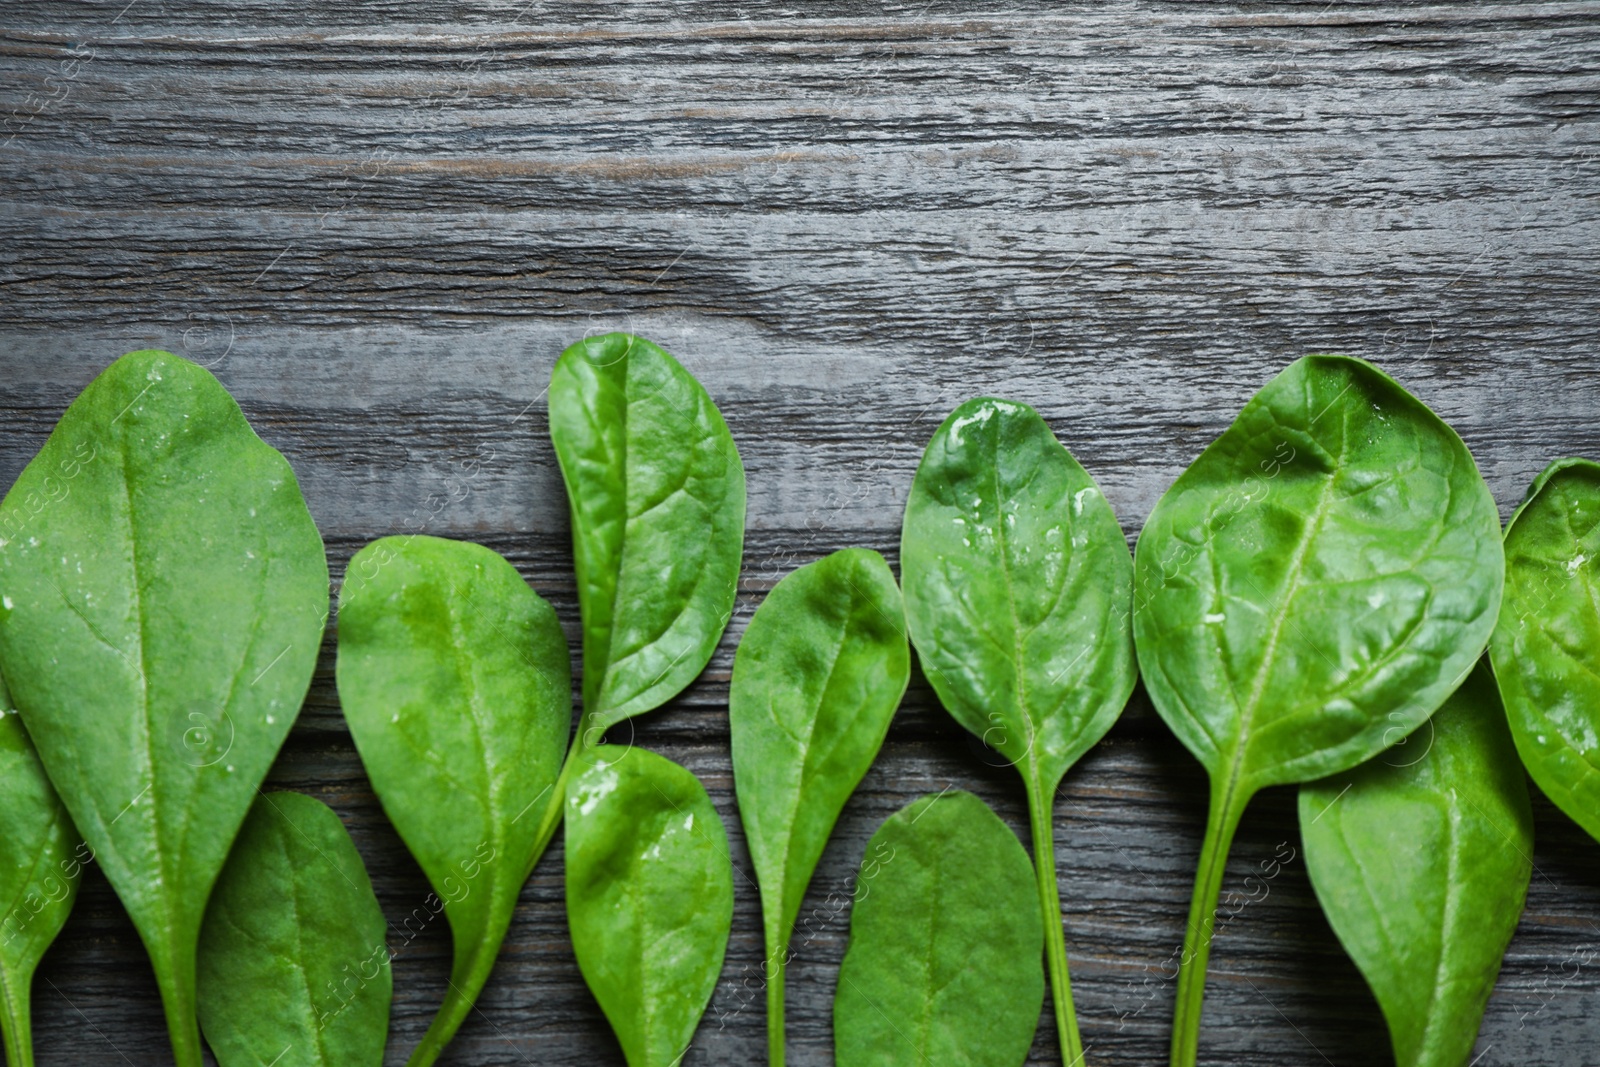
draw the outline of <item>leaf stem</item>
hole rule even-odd
[[[164,959],[152,954],[152,963],[155,969],[176,1067],[203,1067],[203,1057],[196,1008],[196,967],[198,932],[190,933],[185,931],[177,934],[162,946]]]
[[[1044,929],[1045,947],[1060,1048],[1064,1067],[1082,1067],[1084,1054],[1073,1005],[1065,940],[1064,919],[1060,905],[1054,850],[1052,802],[1055,788],[1047,789],[1030,775],[1025,781],[1028,800],[1036,882]]]
[[[543,814],[534,839],[533,849],[524,878],[529,876],[546,850],[562,820],[564,813],[566,787],[576,763],[576,758],[581,746],[583,731],[580,726],[579,732],[574,736]]]
[[[769,952],[767,963],[767,1015],[769,1056],[768,1067],[783,1067],[785,1060],[785,982],[787,945],[778,945],[775,950]]]
[[[1239,788],[1231,775],[1229,781],[1213,785],[1205,836],[1200,855],[1187,926],[1183,954],[1180,959],[1170,1063],[1172,1067],[1196,1067],[1200,1025],[1209,952],[1216,930],[1216,913],[1227,856],[1241,816],[1251,796],[1250,792]]]
[[[26,976],[18,976],[6,969],[0,972],[0,1010],[3,1014],[0,1023],[7,1067],[34,1067],[31,1033],[31,970]]]
[[[457,958],[454,962],[446,996],[427,1031],[407,1061],[407,1067],[431,1067],[451,1041],[469,1013],[491,973],[512,916],[508,912],[501,927],[475,949],[470,956]],[[586,733],[586,717],[572,738],[562,767],[540,818],[529,859],[520,882],[526,882],[546,850],[562,820],[567,784]]]

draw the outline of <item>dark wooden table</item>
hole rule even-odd
[[[565,506],[541,396],[556,353],[585,332],[630,328],[674,350],[720,403],[749,468],[749,531],[738,612],[710,668],[678,701],[638,722],[636,740],[690,766],[708,785],[736,844],[737,911],[726,970],[688,1065],[763,1063],[759,915],[731,792],[724,700],[732,651],[761,595],[791,568],[839,546],[869,545],[896,561],[900,512],[922,446],[947,410],[980,392],[1030,401],[1101,483],[1131,539],[1165,487],[1276,369],[1309,350],[1375,359],[1450,421],[1471,445],[1505,514],[1548,459],[1600,452],[1600,9],[1595,4],[1045,3],[978,12],[961,3],[684,3],[8,1],[0,25],[0,485],[9,485],[79,388],[122,351],[161,346],[209,365],[297,470],[339,576],[357,547],[424,518],[429,532],[481,541],[508,556],[577,633]],[[1077,1001],[1092,1063],[1164,1063],[1178,947],[1204,815],[1203,775],[1138,693],[1114,732],[1066,779],[1055,828]],[[1298,855],[1215,943],[1202,1061],[1262,1065],[1388,1063],[1382,1016],[1320,916]],[[1536,796],[1537,869],[1481,1035],[1477,1067],[1595,1064],[1600,1044],[1600,846]],[[790,974],[791,1063],[831,1064],[830,1003],[849,916],[833,910],[878,823],[916,795],[954,785],[977,791],[1021,831],[1026,817],[1018,778],[954,725],[919,678],[823,860],[807,906],[823,915]],[[445,1061],[460,1065],[621,1063],[615,1041],[578,975],[565,934],[559,842],[529,882],[494,979]],[[35,983],[42,1064],[170,1064],[158,1000],[139,941],[101,875],[90,871],[75,914]],[[338,711],[330,633],[307,704],[269,780],[323,797],[346,819],[393,921],[422,905],[428,886],[379,811]],[[449,936],[439,921],[398,950],[389,1063],[401,1064],[442,996]],[[1289,789],[1257,800],[1234,846],[1230,882],[1298,836]],[[1058,1063],[1053,1023],[1043,1016],[1030,1064]]]

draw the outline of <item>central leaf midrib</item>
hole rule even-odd
[[[1006,589],[1008,609],[1012,625],[1012,665],[1016,680],[1018,709],[1029,730],[1027,753],[1032,778],[1037,778],[1039,760],[1036,750],[1035,724],[1029,710],[1026,681],[1024,673],[1022,625],[1018,613],[1009,557],[1009,543],[1004,529],[1005,517],[1003,509],[998,467],[998,439],[990,465],[995,505],[995,524],[1000,550],[1000,567]]]
[[[782,873],[780,880],[781,903],[780,922],[788,918],[788,880],[795,849],[795,820],[805,793],[806,774],[822,706],[848,638],[850,623],[853,618],[856,596],[852,588],[849,608],[839,631],[839,637],[828,663],[828,671],[820,691],[816,707],[818,713],[810,715],[801,748],[800,771],[784,823],[789,829],[784,842]],[[793,930],[779,930],[779,937],[786,942]],[[805,886],[802,886],[799,894],[803,898]]]
[[[593,715],[599,711],[601,696],[610,675],[612,649],[615,637],[623,573],[628,541],[629,511],[629,486],[630,423],[629,416],[631,401],[630,391],[632,356],[630,351],[624,358],[622,388],[622,400],[619,417],[622,443],[617,465],[617,475],[621,488],[619,535],[606,621],[605,644],[599,667],[599,677],[594,686],[594,709],[584,708],[586,714]]]
[[[153,750],[153,727],[149,696],[148,647],[146,634],[147,620],[144,604],[139,556],[139,548],[126,443],[122,442],[118,449],[121,471],[119,482],[123,490],[127,527],[132,596],[139,656],[138,684],[141,718],[144,731],[145,751],[151,806],[157,803],[156,767]],[[151,840],[160,874],[159,885],[171,885],[168,877],[168,859],[158,825],[152,822]],[[165,894],[168,907],[168,921],[175,926],[176,917],[175,898],[170,894]],[[126,810],[104,825],[108,838],[113,837],[112,825]],[[129,801],[129,806],[136,805],[143,791]]]
[[[1446,972],[1449,939],[1447,935],[1455,925],[1456,914],[1458,910],[1460,881],[1458,877],[1459,859],[1460,811],[1452,804],[1446,810],[1445,825],[1449,840],[1445,849],[1447,867],[1446,872],[1444,906],[1440,921],[1439,951],[1435,963],[1433,984],[1425,1010],[1421,1044],[1423,1049],[1427,1048],[1429,1034],[1433,1031],[1432,1014],[1440,995]]]
[[[467,689],[468,720],[472,728],[474,742],[485,773],[485,817],[487,837],[494,843],[497,858],[504,854],[505,847],[500,835],[498,821],[495,817],[499,798],[492,747],[484,744],[483,711],[476,659],[466,651],[469,646],[459,609],[462,605],[457,601],[470,598],[470,591],[465,598],[451,597],[447,613],[450,621],[453,650],[459,665],[464,668],[468,684]],[[492,906],[500,904],[502,880],[491,876],[490,894]]]
[[[638,1037],[648,1060],[656,1026],[656,1013],[650,1009],[651,950],[659,939],[651,936],[650,879],[641,876],[646,864],[643,859],[653,846],[659,847],[669,831],[666,823],[671,818],[662,813],[662,821],[655,825],[639,848],[630,849],[629,875],[624,882],[624,892],[632,905],[629,910],[629,922],[634,930],[634,943],[637,948],[638,965],[635,971],[638,994]],[[653,788],[680,815],[684,810],[657,785]]]
[[[258,544],[262,554],[262,577],[256,589],[250,616],[250,629],[237,666],[232,673],[227,694],[220,706],[221,713],[217,725],[219,729],[223,719],[228,717],[234,702],[238,682],[250,662],[266,614],[262,608],[270,578],[272,558],[267,543]],[[180,855],[186,853],[188,834],[195,821],[189,816],[199,792],[199,775],[204,773],[207,767],[214,765],[214,762],[197,766],[194,787],[189,791],[182,809],[185,817],[180,829],[177,851]],[[217,874],[226,858],[225,852],[217,867]],[[230,729],[237,730],[229,718]],[[217,759],[226,758],[226,753]]]
[[[1338,479],[1337,466],[1325,482],[1305,535],[1297,546],[1287,571],[1278,608],[1274,614],[1262,657],[1258,665],[1247,702],[1243,708],[1238,731],[1235,736],[1225,796],[1225,806],[1231,803],[1236,793],[1243,768],[1250,730],[1260,705],[1292,603],[1298,591],[1300,577],[1311,549],[1331,508]],[[1338,462],[1343,463],[1343,447]]]
[[[938,922],[939,897],[942,851],[936,848],[930,858],[930,891],[929,912],[926,937],[925,970],[929,995],[923,998],[923,1016],[918,1035],[918,1062],[928,1064],[927,1052],[931,1034],[935,979],[935,963]],[[938,802],[936,798],[928,807]],[[929,808],[923,808],[924,814]]]
[[[629,874],[625,881],[625,892],[632,905],[629,910],[637,951],[638,966],[637,979],[638,1000],[641,1007],[647,1004],[650,968],[649,953],[653,943],[649,921],[649,909],[645,904],[647,892],[646,880],[642,875],[644,857],[649,850],[647,846],[631,850]],[[641,1010],[640,1039],[647,1059],[651,1050],[653,1012]],[[654,839],[658,844],[663,834],[656,834]]]
[[[292,919],[291,925],[295,940],[294,967],[300,978],[312,1016],[313,1037],[318,1053],[318,1063],[326,1063],[327,1059],[322,1026],[316,1025],[319,1017],[309,975],[305,963],[306,958],[302,934],[303,926],[300,917],[300,889],[297,866],[289,853],[288,840],[280,825],[275,835],[278,839],[279,852],[288,868],[289,891],[288,895]],[[288,823],[288,816],[280,810],[278,814],[284,823]]]

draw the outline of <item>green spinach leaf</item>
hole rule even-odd
[[[253,798],[300,709],[317,655],[328,606],[328,574],[322,544],[287,461],[254,434],[236,403],[207,371],[170,353],[141,350],[118,359],[78,396],[0,506],[0,660],[17,705],[52,782],[138,929],[153,962],[179,1067],[199,1067],[202,1051],[194,1010],[195,954],[205,904]]]
[[[6,909],[0,920],[0,1025],[3,1030],[6,1063],[12,1067],[31,1067],[33,1060],[31,1033],[31,984],[37,965],[65,923],[75,900],[83,862],[70,818],[51,785],[5,687],[0,680],[0,819],[6,830],[0,837],[0,898]]]
[[[1039,903],[1044,916],[1055,1012],[1065,1063],[1080,1062],[1083,1052],[1073,1009],[1054,854],[1052,801],[1064,773],[1110,728],[1131,695],[1136,676],[1131,629],[1132,559],[1119,523],[1098,487],[1030,406],[979,397],[958,407],[935,433],[916,473],[905,514],[901,553],[909,629],[925,673],[945,707],[959,722],[1012,762],[1022,774],[1030,808]]]
[[[732,759],[739,806],[760,890],[764,918],[770,1066],[784,1063],[784,988],[789,942],[805,891],[841,810],[877,755],[909,679],[909,656],[901,595],[890,570],[878,552],[847,548],[798,569],[779,582],[755,613],[735,655],[729,700]]]
[[[383,1060],[391,997],[390,955],[385,940],[387,927],[361,858],[338,816],[320,801],[296,792],[272,792],[258,796],[216,886],[203,925],[199,953],[198,1009],[204,1033],[220,1067],[377,1067]]]
[[[1332,927],[1373,990],[1388,1023],[1398,1067],[1462,1067],[1468,1062],[1502,958],[1521,914],[1532,869],[1533,827],[1526,781],[1507,730],[1494,680],[1485,663],[1403,744],[1347,773],[1301,788],[1299,810],[1306,863],[1317,896]]]
[[[1463,442],[1436,415],[1372,365],[1344,357],[1312,356],[1299,360],[1268,384],[1160,500],[1140,535],[1135,561],[1135,635],[1140,668],[1155,708],[1211,775],[1211,804],[1180,969],[1172,1053],[1173,1067],[1192,1067],[1196,1059],[1204,976],[1224,862],[1239,819],[1253,793],[1268,785],[1297,783],[1352,768],[1420,725],[1462,680],[1482,651],[1498,610],[1504,565],[1495,504]]]
[[[1490,649],[1514,742],[1531,777],[1552,802],[1593,836],[1600,840],[1600,653],[1600,464],[1576,458],[1554,462],[1534,480],[1527,498],[1506,528],[1505,545],[1507,566],[1505,595]]]
[[[1044,923],[1037,905],[1032,864],[1013,833],[978,797],[959,791],[921,798],[889,818],[871,840],[854,895],[849,946],[840,969],[834,1008],[835,1059],[839,1067],[904,1067],[909,1064],[945,1067],[1019,1067],[1027,1058],[1044,999]]]
[[[571,721],[569,651],[554,612],[500,555],[479,545],[419,535],[383,538],[361,549],[349,564],[339,604],[337,678],[340,699],[358,750],[383,808],[442,901],[454,941],[454,960],[447,998],[409,1062],[416,1067],[433,1062],[462,1023],[492,969],[520,892],[549,839],[540,831],[541,815],[551,802]]]
[[[682,690],[704,668],[732,614],[741,559],[745,512],[745,480],[741,459],[721,415],[701,385],[664,350],[640,337],[616,333],[582,341],[563,352],[552,374],[548,400],[550,433],[568,490],[583,631],[583,696],[586,734],[594,740],[610,725],[659,706]]]
[[[629,1067],[677,1067],[689,1045],[721,972],[733,917],[732,869],[725,830],[702,785],[689,770],[646,750],[605,745],[586,749],[566,796],[566,891],[569,924],[579,967],[619,1038]]]

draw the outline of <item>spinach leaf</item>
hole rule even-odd
[[[1180,969],[1172,1053],[1173,1067],[1193,1067],[1205,975],[1223,866],[1239,819],[1253,793],[1268,785],[1298,783],[1351,768],[1419,726],[1467,674],[1484,647],[1498,609],[1504,565],[1495,504],[1464,444],[1437,416],[1371,364],[1343,357],[1310,356],[1294,363],[1264,388],[1159,501],[1140,535],[1135,558],[1136,604],[1134,627],[1140,668],[1156,710],[1211,775],[1211,803]]]
[[[207,898],[260,783],[299,712],[317,655],[328,606],[328,574],[322,544],[287,461],[254,434],[236,403],[207,371],[170,353],[141,350],[118,359],[78,396],[0,506],[0,660],[17,705],[52,782],[137,927],[153,962],[179,1067],[199,1067],[202,1048],[194,1012],[195,950]]]
[[[49,781],[5,687],[0,680],[0,819],[6,830],[0,837],[0,898],[6,909],[0,920],[0,1027],[3,1031],[6,1063],[12,1067],[31,1067],[33,1060],[31,1033],[31,983],[38,963],[65,923],[73,905],[80,880],[82,859],[75,847],[75,834],[69,817]]]
[[[729,698],[732,761],[739,808],[761,894],[765,937],[770,1065],[780,1067],[784,1060],[784,988],[789,943],[804,894],[842,808],[876,757],[909,680],[909,657],[901,595],[890,570],[878,552],[847,548],[798,569],[779,582],[753,616],[735,656]]]
[[[889,818],[872,839],[855,889],[849,945],[840,969],[834,1008],[835,1059],[839,1067],[902,1067],[913,1064],[943,1067],[1019,1067],[1028,1057],[1044,996],[1044,923],[1036,903],[1032,864],[1012,831],[977,796],[957,791],[919,799]]]
[[[732,869],[725,830],[702,785],[689,770],[646,750],[605,745],[585,749],[566,798],[566,892],[569,925],[580,969],[620,1040],[629,1067],[677,1067],[689,1045],[721,972],[733,917]]]
[[[595,740],[610,725],[659,706],[682,690],[705,666],[731,616],[741,560],[745,510],[745,479],[739,454],[718,410],[700,384],[664,350],[642,338],[616,333],[576,343],[564,352],[553,370],[548,399],[550,431],[569,496],[583,635],[584,737]]]
[[[258,796],[216,886],[203,924],[199,953],[198,1009],[205,1036],[220,1067],[357,1067],[382,1064],[391,1000],[390,954],[385,941],[387,927],[361,858],[338,816],[320,801],[296,792],[272,792]]]
[[[433,1063],[459,1027],[492,969],[520,892],[549,839],[540,832],[541,815],[552,800],[572,715],[568,648],[554,612],[499,554],[475,544],[418,535],[378,539],[352,557],[341,593],[337,674],[339,694],[356,745],[383,808],[428,878],[451,926],[455,950],[448,994],[429,1030],[409,1060],[412,1067]]]
[[[1073,1009],[1054,854],[1052,801],[1063,775],[1113,724],[1132,692],[1136,676],[1131,632],[1132,560],[1122,530],[1099,488],[1032,408],[1020,403],[979,397],[958,407],[935,433],[916,473],[906,510],[901,550],[907,618],[923,669],[943,704],[959,722],[1012,762],[1023,776],[1029,803],[1039,902],[1044,917],[1056,1020],[1066,1063],[1080,1062],[1083,1050]]]
[[[1505,596],[1491,646],[1493,664],[1516,746],[1531,777],[1552,802],[1594,837],[1600,837],[1600,619],[1600,464],[1576,458],[1553,462],[1532,484],[1527,498],[1508,524],[1505,536],[1507,566]]]
[[[1351,771],[1301,788],[1299,811],[1306,862],[1315,892],[1334,931],[1371,986],[1388,1023],[1398,1067],[1462,1067],[1469,1059],[1501,961],[1521,914],[1531,874],[1532,816],[1525,779],[1510,739],[1492,674],[1483,663],[1428,721],[1399,746]]]

